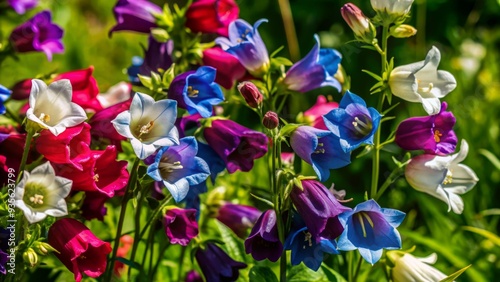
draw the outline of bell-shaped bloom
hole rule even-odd
[[[334,109],[324,116],[324,121],[327,128],[340,138],[340,145],[345,152],[350,152],[363,144],[373,144],[373,137],[378,128],[382,116],[373,107],[367,108],[365,101],[360,97],[348,91],[347,90],[340,102],[339,108]]]
[[[33,122],[38,124],[42,129],[47,129],[56,136],[62,133],[68,127],[76,126],[84,121],[87,117],[84,110],[80,106],[75,103],[71,102],[72,96],[72,87],[69,80],[65,79],[54,82],[47,86],[43,81],[33,78],[31,91],[29,99],[29,108],[26,113],[26,117]]]
[[[316,102],[312,107],[307,110],[301,115],[297,117],[298,121],[314,127],[320,129],[326,130],[328,129],[325,124],[323,119],[323,115],[327,114],[332,110],[338,108],[338,103],[334,102],[329,102],[325,96],[319,95],[317,98]]]
[[[372,8],[376,11],[400,16],[406,15],[410,10],[412,4],[414,0],[370,0]]]
[[[253,75],[257,77],[261,77],[269,69],[270,61],[268,53],[265,45],[257,30],[261,23],[267,22],[267,19],[258,20],[253,27],[247,22],[241,19],[238,19],[230,23],[228,30],[228,38],[220,37],[215,40],[216,44],[220,45],[222,49],[236,57],[245,68]]]
[[[330,169],[335,169],[343,167],[350,163],[350,153],[343,150],[338,137],[334,135],[331,131],[323,130],[308,126],[300,126],[290,134],[290,145],[297,155],[306,162],[312,165],[321,182],[328,179],[330,175]]]
[[[63,79],[68,79],[72,86],[73,93],[72,98],[72,102],[76,103],[86,110],[90,110],[94,112],[103,109],[97,98],[99,91],[96,79],[92,76],[94,68],[95,67],[91,66],[89,68],[80,70],[76,70],[60,74],[55,77],[54,80],[55,81]]]
[[[203,65],[214,67],[217,70],[216,75],[215,82],[219,84],[223,87],[230,90],[233,86],[235,81],[240,79],[244,77],[246,73],[245,67],[241,64],[237,58],[230,54],[226,52],[217,46],[203,50]]]
[[[36,150],[52,163],[63,164],[69,164],[82,171],[81,161],[82,163],[90,158],[90,148],[89,148],[91,140],[90,131],[90,126],[86,123],[82,123],[76,126],[67,128],[64,132],[56,136],[48,131],[42,131],[39,136],[35,141]]]
[[[218,84],[214,82],[216,75],[216,69],[207,66],[203,66],[194,71],[189,71],[179,75],[173,80],[169,90],[168,97],[177,101],[180,108],[187,109],[190,114],[199,113],[201,116],[206,118],[212,116],[212,107],[224,101],[224,96]]]
[[[83,223],[71,218],[64,218],[55,222],[50,228],[48,234],[48,241],[51,246],[55,248],[58,252],[53,252],[56,256],[74,275],[74,279],[78,282],[82,280],[84,274],[92,278],[96,278],[103,274],[106,270],[107,256],[112,250],[110,244],[97,238]]]
[[[209,33],[216,33],[222,36],[228,36],[228,28],[229,24],[238,18],[239,12],[239,8],[234,0],[198,0],[191,4],[188,8],[185,15],[186,19],[186,26],[194,32]]]
[[[117,152],[115,146],[107,146],[105,150],[99,151],[91,151],[88,158],[80,160],[81,170],[76,168],[72,165],[53,165],[58,175],[67,178],[73,181],[72,191],[81,191],[98,192],[108,197],[113,197],[116,191],[123,189],[127,184],[129,176],[127,169],[127,161],[117,161]]]
[[[185,137],[180,140],[180,144],[168,147],[161,148],[157,153],[153,164],[148,167],[147,174],[157,181],[163,181],[163,183],[170,192],[176,202],[182,201],[186,196],[191,185],[196,185],[202,183],[210,174],[210,170],[207,163],[199,157],[195,157],[198,151],[198,143],[194,137]]]
[[[424,258],[416,257],[409,253],[402,254],[398,251],[389,251],[387,256],[391,261],[394,266],[391,270],[391,277],[394,282],[421,281],[441,281],[448,276],[432,266],[437,260],[436,252]]]
[[[274,210],[270,209],[261,214],[261,215],[253,227],[251,233],[245,241],[245,251],[247,254],[251,254],[254,259],[259,261],[266,259],[266,258],[275,263],[280,257],[283,251],[283,244],[279,239],[277,220],[277,216]]]
[[[250,171],[253,166],[254,160],[264,156],[267,152],[267,146],[268,140],[266,135],[260,132],[249,129],[231,120],[222,119],[212,120],[211,126],[204,129],[203,135],[208,144],[225,163],[229,173],[233,173],[238,170],[245,172]]]
[[[196,209],[189,209],[173,208],[167,210],[164,219],[165,232],[170,241],[171,244],[178,244],[182,246],[187,246],[192,239],[198,235],[198,224],[196,220]]]
[[[119,114],[129,109],[132,101],[132,99],[127,100],[108,107],[94,114],[88,122],[91,126],[91,130],[90,130],[92,138],[100,142],[105,143],[109,143],[116,146],[120,152],[121,150],[121,141],[126,139],[125,137],[119,134],[113,125],[111,121],[115,119]]]
[[[454,152],[457,144],[457,137],[453,130],[456,120],[452,113],[446,111],[447,107],[446,102],[442,102],[440,113],[434,115],[422,117],[415,117],[409,118],[401,122],[396,130],[395,139],[396,144],[406,150],[424,150],[426,154],[441,155],[447,155]]]
[[[9,39],[16,52],[22,53],[29,52],[44,52],[46,55],[50,62],[54,53],[61,53],[65,50],[61,40],[64,32],[62,28],[52,22],[51,17],[51,11],[42,11],[31,18],[31,19],[15,28],[11,33]]]
[[[350,208],[342,206],[334,196],[321,182],[314,180],[302,180],[302,189],[298,187],[294,187],[291,192],[290,195],[292,202],[300,215],[304,220],[309,231],[318,242],[322,238],[331,240],[337,238],[344,230],[339,220],[339,214],[350,210]]]
[[[381,257],[384,249],[400,249],[402,244],[400,235],[396,228],[404,221],[405,213],[397,210],[381,208],[372,198],[357,205],[353,210],[347,211],[339,215],[339,219],[344,229],[344,231],[338,240],[338,249],[345,251],[358,250],[363,258],[372,265],[376,263]]]
[[[440,50],[433,46],[427,55],[424,61],[414,63],[397,67],[392,70],[389,79],[389,85],[393,94],[409,102],[418,102],[422,103],[424,109],[429,115],[438,114],[440,110],[441,103],[439,99],[443,97],[456,88],[456,81],[452,74],[446,71],[437,69],[441,58]]]
[[[134,96],[129,110],[118,114],[112,123],[118,133],[130,140],[134,151],[137,157],[144,159],[154,153],[159,147],[168,146],[179,144],[178,136],[178,132],[174,125],[177,113],[177,105],[176,101],[165,99],[156,102],[151,96],[137,92]]]
[[[102,106],[104,108],[106,108],[131,99],[131,95],[132,85],[129,83],[122,81],[112,86],[104,93],[99,93],[96,98]]]
[[[71,191],[72,181],[63,177],[55,176],[55,172],[49,162],[45,163],[37,167],[30,172],[24,171],[23,176],[21,180],[16,187],[15,202],[16,207],[22,210],[28,222],[35,223],[45,219],[48,215],[56,217],[60,217],[68,214],[67,206],[65,200]]]
[[[287,71],[283,82],[289,90],[297,91],[302,93],[322,87],[329,86],[336,88],[340,92],[343,88],[337,79],[333,78],[338,69],[338,66],[342,58],[340,53],[333,49],[320,48],[319,36],[315,35],[316,44],[308,54],[302,59],[296,63]]]
[[[28,10],[32,9],[38,5],[38,0],[7,0],[8,4],[19,14],[23,14]]]
[[[252,228],[259,218],[262,213],[256,208],[252,206],[235,204],[229,203],[225,203],[220,207],[218,212],[217,219],[231,229],[238,237],[243,238],[247,235],[247,229]]]
[[[459,163],[466,158],[469,148],[466,141],[462,139],[460,151],[454,155],[440,156],[426,154],[413,157],[407,165],[405,171],[405,175],[406,179],[411,186],[418,191],[424,192],[441,200],[448,204],[448,211],[453,210],[454,213],[461,214],[463,210],[464,206],[463,200],[459,195],[463,194],[472,189],[479,180],[473,170],[467,166]]]
[[[6,111],[6,107],[5,109],[4,103],[10,96],[11,95],[11,91],[5,87],[1,85],[0,86],[0,114],[4,114]]]
[[[213,184],[218,174],[222,172],[226,167],[225,161],[217,154],[217,152],[212,149],[209,145],[201,143],[198,143],[198,152],[197,156],[198,156],[204,160],[207,164],[211,164],[209,165],[210,173],[210,177],[212,181]]]
[[[174,43],[171,39],[166,42],[158,42],[153,36],[149,36],[148,43],[148,48],[145,52],[143,62],[139,69],[139,74],[147,76],[151,76],[151,71],[158,73],[158,69],[167,70],[172,64],[172,55],[174,47]]]
[[[198,248],[195,252],[195,258],[205,278],[206,282],[232,281],[236,281],[239,276],[239,270],[247,267],[246,263],[239,262],[234,260],[229,256],[218,246],[212,243],[207,243],[204,248]]]
[[[15,132],[10,132],[10,129],[8,129],[7,133],[0,133],[0,185],[3,186],[8,184],[8,178],[9,168],[12,168],[16,170],[19,169],[26,140],[26,134],[19,134]],[[31,164],[33,160],[39,159],[39,154],[34,150],[30,150],[27,159],[26,164]],[[4,130],[6,128],[0,127],[0,130]]]
[[[154,14],[161,14],[162,10],[159,6],[147,0],[118,0],[117,4],[114,6],[113,11],[117,24],[109,31],[109,35],[116,31],[132,31],[142,33],[149,33],[151,29],[157,27]]]

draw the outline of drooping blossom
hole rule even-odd
[[[422,103],[424,110],[430,115],[434,115],[440,112],[441,103],[439,99],[443,97],[456,88],[456,81],[452,74],[446,71],[437,69],[441,58],[440,50],[433,46],[427,55],[424,61],[414,63],[397,67],[393,69],[390,75],[388,83],[393,94],[409,102],[418,102]]]
[[[247,267],[246,263],[239,262],[234,260],[229,256],[218,246],[212,243],[207,243],[204,248],[198,248],[195,252],[195,257],[206,281],[207,282],[232,281],[236,281],[239,276],[239,270]]]
[[[259,158],[265,155],[267,151],[267,146],[268,140],[266,135],[260,132],[255,131],[245,127],[231,120],[223,119],[217,119],[212,121],[211,126],[204,129],[203,135],[208,144],[225,163],[229,173],[233,173],[238,170],[245,172],[250,171],[253,166],[254,160]]]
[[[454,116],[451,112],[446,111],[447,107],[446,102],[442,102],[440,113],[434,115],[422,117],[415,117],[409,118],[401,122],[396,130],[395,141],[397,145],[406,150],[424,150],[426,154],[441,155],[447,155],[454,152],[458,141],[456,135],[453,130],[456,120]]]
[[[302,185],[302,189],[298,187],[294,187],[290,193],[290,197],[293,203],[308,229],[317,242],[322,238],[331,240],[336,238],[342,233],[344,229],[339,220],[339,215],[350,210],[349,208],[342,206],[334,196],[321,182],[314,180],[301,180]]]
[[[113,8],[113,12],[117,23],[109,32],[109,35],[116,31],[132,31],[142,33],[149,33],[151,29],[157,27],[154,14],[161,14],[162,10],[159,6],[147,0],[119,0]]]
[[[460,163],[466,158],[469,148],[466,141],[462,139],[460,151],[456,154],[444,156],[425,154],[413,157],[407,165],[405,169],[405,175],[406,179],[411,186],[418,191],[424,192],[441,200],[448,204],[448,211],[453,210],[454,213],[460,214],[463,212],[464,204],[462,199],[459,195],[463,194],[471,190],[479,180],[473,170],[469,167]]]
[[[194,32],[209,33],[216,33],[222,36],[228,36],[228,27],[230,23],[238,18],[239,12],[239,8],[234,0],[199,0],[193,2],[188,8],[185,15],[186,19],[186,26]]]
[[[99,93],[96,98],[102,106],[103,108],[107,108],[112,106],[126,101],[131,99],[132,84],[122,81],[112,86],[104,93]]]
[[[72,87],[69,80],[65,79],[53,82],[48,87],[43,81],[36,79],[32,79],[32,87],[29,99],[29,108],[26,113],[26,117],[43,129],[47,129],[56,136],[65,131],[67,127],[75,126],[83,122],[87,117],[84,110],[80,106],[75,103],[71,102],[72,96]]]
[[[343,167],[350,163],[350,153],[345,151],[341,148],[341,144],[338,137],[334,135],[331,131],[317,129],[309,126],[300,126],[290,134],[290,144],[295,153],[306,162],[312,165],[321,182],[328,179],[330,175],[330,169],[335,169]]]
[[[391,268],[391,277],[394,282],[419,281],[441,281],[447,277],[446,275],[431,265],[437,261],[437,256],[435,252],[426,257],[416,257],[409,253],[403,253],[399,251],[390,251],[387,253],[387,257],[391,262],[395,266]]]
[[[168,96],[169,98],[177,101],[180,108],[187,109],[190,114],[199,113],[201,116],[206,118],[212,116],[212,107],[224,101],[224,96],[218,84],[214,82],[216,74],[216,69],[207,66],[203,66],[194,71],[189,71],[181,74],[174,78],[170,86]]]
[[[168,209],[164,217],[164,221],[165,231],[167,236],[172,244],[178,244],[182,246],[187,246],[192,239],[198,235],[198,224],[196,220],[196,209],[190,209],[172,208]]]
[[[368,262],[373,265],[382,257],[383,249],[400,249],[402,244],[400,235],[396,228],[404,221],[405,213],[397,210],[381,208],[372,198],[357,205],[353,210],[347,211],[339,215],[339,219],[345,230],[338,239],[338,250],[349,251],[357,249],[362,257]]]
[[[84,274],[95,279],[105,272],[107,261],[107,256],[112,250],[110,244],[99,239],[83,223],[71,218],[64,218],[55,222],[50,228],[48,234],[48,241],[51,246],[55,248],[58,252],[53,252],[56,256],[74,275],[74,279],[78,282],[82,280]]]
[[[241,79],[245,76],[246,72],[245,67],[241,64],[237,58],[230,54],[226,52],[221,48],[217,46],[203,50],[203,65],[214,67],[217,70],[216,75],[215,82],[227,89],[231,89],[233,86],[235,81]]]
[[[327,130],[328,129],[324,123],[323,116],[339,106],[337,102],[329,102],[325,96],[319,95],[317,98],[316,102],[312,107],[305,111],[302,115],[298,116],[298,122],[304,123],[319,129]]]
[[[23,14],[27,12],[25,11],[35,8],[38,4],[38,0],[7,0],[8,4],[14,9],[16,13],[21,14]]]
[[[22,53],[29,52],[44,52],[46,55],[48,60],[51,61],[53,53],[60,53],[64,52],[64,47],[61,40],[64,32],[62,28],[52,22],[50,11],[42,11],[24,23],[15,28],[10,34],[9,39],[16,52]]]
[[[180,140],[179,145],[175,145],[168,147],[162,147],[155,156],[154,163],[149,166],[147,172],[155,181],[162,181],[165,186],[170,192],[176,202],[183,200],[187,195],[190,186],[199,184],[206,180],[210,173],[208,165],[204,160],[196,156],[198,149],[198,143],[194,137],[185,137]]]
[[[333,49],[320,48],[319,36],[315,35],[316,44],[308,54],[302,59],[293,65],[286,73],[283,82],[287,89],[304,93],[317,88],[328,86],[334,87],[340,92],[342,87],[338,80],[334,78],[334,76],[338,69],[342,57],[340,53]]]
[[[96,80],[93,76],[94,67],[90,66],[89,68],[85,69],[71,71],[59,74],[54,78],[54,82],[55,81],[63,79],[68,79],[72,86],[73,93],[72,98],[72,102],[76,103],[86,110],[90,110],[94,112],[101,110],[103,108],[97,98],[99,91]]]
[[[29,223],[35,223],[45,219],[48,215],[56,217],[60,217],[68,214],[67,206],[65,199],[71,191],[72,181],[63,177],[56,176],[54,170],[48,161],[37,167],[30,172],[24,171],[23,176],[21,180],[16,187],[15,202],[16,207],[22,210]]]
[[[218,212],[217,219],[231,229],[238,237],[243,238],[247,235],[247,230],[253,227],[262,213],[256,208],[252,206],[236,204],[229,203],[225,203],[219,208]]]
[[[274,210],[270,209],[262,213],[261,215],[253,227],[251,233],[245,241],[245,251],[247,254],[251,254],[254,259],[259,261],[266,259],[266,258],[275,263],[280,257],[283,251],[283,244],[279,239],[277,220],[277,216]]]
[[[258,20],[253,27],[247,22],[242,19],[238,19],[230,23],[228,30],[228,38],[220,37],[215,40],[216,44],[220,45],[222,49],[236,57],[245,68],[253,75],[260,78],[270,67],[270,59],[265,45],[257,30],[261,23],[267,22],[267,19]]]
[[[10,96],[12,92],[13,91],[11,91],[5,87],[1,85],[0,86],[0,114],[4,114],[6,111],[6,107],[5,109],[4,103]]]
[[[359,96],[348,91],[347,90],[340,102],[339,108],[334,109],[324,116],[324,121],[327,128],[340,138],[340,145],[345,152],[350,152],[363,144],[373,144],[373,137],[378,128],[382,116],[373,107],[367,108],[365,101]]]
[[[179,144],[178,136],[178,132],[174,125],[177,113],[177,105],[176,101],[167,99],[155,101],[151,96],[137,92],[133,98],[129,110],[118,114],[115,119],[111,121],[117,132],[121,135],[129,139],[137,158],[144,159],[152,154],[160,147]]]
[[[154,37],[150,35],[148,39],[148,47],[145,52],[143,62],[139,69],[139,74],[147,76],[151,76],[151,71],[158,73],[158,69],[167,70],[171,66],[173,61],[172,56],[174,48],[174,43],[171,39],[166,42],[158,42]]]

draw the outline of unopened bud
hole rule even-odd
[[[417,31],[413,26],[405,24],[400,24],[402,25],[392,26],[390,29],[390,35],[397,38],[405,38],[410,37],[416,34],[418,32]]]
[[[43,242],[36,241],[33,245],[36,252],[41,255],[46,255],[51,252],[58,252],[57,250],[53,248],[50,244]]]
[[[351,3],[346,3],[341,9],[341,14],[344,19],[359,40],[367,43],[371,45],[376,36],[376,31],[374,26],[369,19],[363,13],[357,6]]]
[[[34,267],[38,262],[38,256],[35,251],[31,248],[28,248],[23,254],[23,260],[27,263],[32,267]]]
[[[237,86],[238,90],[244,98],[248,105],[253,108],[258,108],[260,104],[261,104],[263,100],[263,96],[261,92],[259,90],[256,85],[251,82],[247,81],[243,81],[245,82],[242,82]]]
[[[269,111],[264,115],[262,122],[264,126],[265,127],[269,129],[275,129],[279,124],[279,119],[278,115],[275,112]]]

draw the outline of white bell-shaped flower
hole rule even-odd
[[[416,257],[406,252],[403,256],[395,256],[394,262],[394,268],[392,268],[392,280],[395,282],[418,282],[441,281],[448,276],[432,266],[437,260],[437,255],[434,253],[426,257],[422,258]]]

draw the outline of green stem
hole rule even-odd
[[[17,184],[22,179],[22,175],[26,165],[26,163],[28,156],[30,150],[31,142],[35,133],[36,132],[32,129],[28,129],[27,133],[26,138],[25,144],[21,161],[18,173]]]
[[[359,274],[363,258],[360,256],[357,263],[356,269],[354,273],[353,280],[351,281],[357,281],[358,274]]]
[[[142,230],[139,236],[141,238],[143,237],[145,233],[148,229],[152,225],[154,220],[156,219],[159,214],[163,209],[163,208],[167,206],[172,198],[172,196],[168,196],[161,201],[163,201],[159,207],[155,210],[152,216],[151,216],[146,224]]]
[[[292,61],[298,61],[300,58],[300,53],[298,41],[295,28],[291,9],[290,4],[288,0],[278,0],[280,10],[283,21],[286,36],[289,50]]]
[[[394,169],[389,176],[381,186],[378,192],[374,198],[374,200],[378,200],[383,194],[388,187],[398,178],[401,171],[401,168],[398,167]]]
[[[123,225],[125,217],[127,205],[131,195],[132,195],[136,185],[137,177],[137,170],[140,162],[140,158],[136,158],[133,165],[132,169],[130,173],[128,184],[124,195],[122,201],[120,215],[115,239],[114,243],[113,252],[109,262],[107,273],[107,277],[106,281],[111,281],[112,276],[120,240],[122,233]]]
[[[177,281],[182,281],[183,275],[183,263],[187,247],[182,247],[180,256],[179,257],[179,261],[178,265],[179,265],[178,273],[178,277]]]

